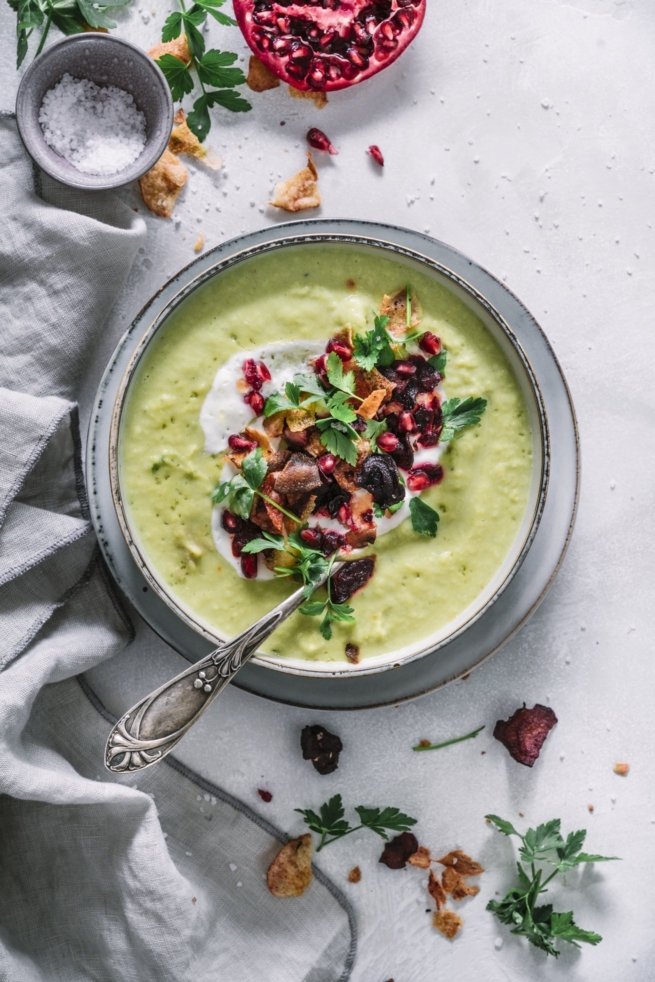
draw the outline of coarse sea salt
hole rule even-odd
[[[46,92],[39,113],[39,121],[47,144],[80,171],[87,174],[102,175],[116,174],[137,159],[144,149],[146,141],[146,123],[144,115],[137,107],[131,94],[113,85],[101,86],[89,79],[75,78],[66,72],[55,86]]]

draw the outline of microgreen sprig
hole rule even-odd
[[[261,449],[257,448],[249,453],[241,463],[241,472],[227,481],[222,482],[217,485],[212,494],[212,502],[216,505],[225,501],[229,510],[244,520],[249,520],[255,497],[257,495],[299,526],[303,524],[301,519],[286,509],[260,489],[267,472],[267,463],[263,457]]]
[[[559,819],[552,820],[522,834],[509,822],[491,813],[485,817],[496,829],[505,835],[518,837],[521,842],[519,853],[522,862],[517,863],[518,884],[499,901],[491,900],[486,907],[503,923],[512,927],[512,933],[526,937],[530,943],[556,957],[561,953],[554,943],[565,941],[577,947],[583,942],[596,945],[603,939],[599,934],[580,928],[574,921],[572,912],[555,912],[550,904],[537,906],[538,897],[546,891],[547,885],[558,875],[581,864],[615,860],[619,858],[581,852],[586,836],[586,830],[573,831],[564,839],[561,834],[561,824]],[[547,867],[553,868],[546,876]]]
[[[318,852],[326,846],[363,828],[367,828],[385,840],[389,839],[389,832],[400,833],[407,831],[416,824],[416,819],[405,814],[395,807],[389,806],[383,808],[358,805],[355,810],[359,818],[359,824],[351,826],[346,817],[341,795],[337,794],[320,806],[318,813],[310,809],[294,809],[301,814],[310,830],[320,835],[320,840],[316,851]]]

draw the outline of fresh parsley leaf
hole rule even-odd
[[[178,11],[173,11],[166,19],[162,27],[161,38],[163,42],[169,42],[177,38],[182,32],[183,26],[182,13]]]
[[[355,380],[353,371],[345,372],[343,362],[335,352],[330,352],[327,358],[326,365],[326,372],[328,380],[333,387],[347,393],[352,396],[354,392],[354,388]]]
[[[219,8],[224,5],[225,0],[196,0],[195,5],[205,11],[211,16],[220,24],[224,26],[235,26],[237,22],[230,16],[222,12]]]
[[[256,554],[268,550],[274,549],[280,551],[285,550],[285,540],[282,536],[274,535],[270,533],[264,532],[262,537],[259,537],[250,541],[242,548],[242,552],[250,554]]]
[[[408,830],[417,823],[415,819],[405,814],[395,807],[377,808],[362,806],[357,806],[355,810],[359,816],[362,827],[368,828],[386,840],[389,832],[401,833]]]
[[[189,128],[202,143],[205,139],[211,126],[209,114],[209,103],[207,94],[203,94],[193,103],[193,108],[187,115],[187,124]]]
[[[344,429],[343,424],[330,420],[325,421],[329,424],[321,428],[320,437],[321,442],[328,451],[345,460],[354,467],[358,457],[356,443],[351,434]]]
[[[371,371],[379,364],[384,366],[389,364],[395,359],[391,346],[392,341],[386,329],[390,317],[379,315],[374,318],[374,328],[363,335],[356,334],[354,338],[354,359],[360,367],[367,371]]]
[[[111,14],[107,12],[125,6],[132,2],[130,0],[77,0],[77,5],[82,15],[89,26],[96,28],[106,28],[108,29],[116,27],[116,22],[112,19]]]
[[[364,438],[370,442],[372,450],[377,453],[381,452],[377,444],[377,440],[380,435],[388,430],[387,421],[385,420],[380,420],[372,419],[366,421],[366,428],[362,434]]]
[[[464,429],[479,423],[486,409],[487,401],[479,397],[468,397],[463,400],[455,397],[444,402],[442,406],[443,426],[441,434],[441,441],[448,442],[459,436]]]
[[[326,398],[325,404],[327,409],[332,417],[340,422],[348,424],[353,422],[358,418],[354,408],[347,403],[351,396],[346,392],[340,391]]]
[[[223,52],[213,49],[206,52],[196,64],[198,75],[201,81],[209,85],[221,88],[244,84],[246,80],[240,68],[229,67],[237,60],[237,54],[230,52]]]
[[[409,506],[412,526],[413,530],[419,534],[434,538],[437,534],[440,517],[439,512],[428,505],[419,497],[415,497],[410,500]]]
[[[180,101],[184,96],[192,91],[194,86],[193,79],[186,64],[180,59],[171,54],[167,53],[155,60],[164,74],[168,83],[174,101]]]
[[[211,107],[218,105],[232,112],[247,112],[252,108],[251,104],[245,99],[237,93],[229,89],[222,89],[220,90],[214,90],[206,93],[205,97],[207,101],[207,105]],[[232,85],[241,83],[231,82]]]
[[[257,448],[249,453],[243,460],[241,466],[242,473],[249,486],[256,491],[261,485],[267,473],[267,464],[263,456],[261,449]]]
[[[580,928],[575,924],[572,912],[555,912],[550,904],[537,905],[538,898],[547,891],[547,886],[554,877],[581,862],[607,861],[618,858],[592,855],[580,852],[586,836],[584,829],[572,832],[564,840],[561,834],[561,822],[555,819],[530,829],[525,834],[519,833],[511,823],[495,815],[486,815],[487,820],[505,835],[518,837],[522,842],[519,853],[526,865],[517,862],[518,885],[509,890],[501,900],[488,902],[487,908],[503,923],[511,927],[513,934],[522,935],[533,945],[556,957],[561,953],[554,942],[565,941],[579,947],[579,941],[595,945],[601,940],[600,934]],[[543,865],[556,867],[544,878]]]
[[[448,352],[443,348],[440,353],[427,359],[430,365],[440,376],[444,376],[448,357]]]
[[[318,852],[326,845],[363,828],[367,828],[384,838],[388,838],[388,832],[404,832],[416,824],[416,820],[403,813],[397,808],[389,806],[382,808],[359,806],[355,808],[360,820],[360,825],[353,826],[347,821],[341,795],[335,795],[320,807],[318,814],[311,809],[294,809],[302,815],[308,827],[321,836],[317,851]]]
[[[249,519],[256,493],[262,494],[258,490],[266,475],[267,465],[262,455],[261,449],[257,448],[245,457],[241,465],[241,472],[228,481],[221,482],[214,490],[212,494],[212,501],[215,505],[225,501],[230,511],[245,520]],[[300,521],[265,495],[260,495],[287,515]]]

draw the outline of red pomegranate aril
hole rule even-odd
[[[248,385],[255,391],[259,391],[264,383],[271,380],[271,374],[264,362],[258,362],[253,359],[248,359],[243,362],[242,369],[244,377]]]
[[[244,395],[244,401],[249,404],[254,414],[258,417],[263,411],[265,403],[264,397],[258,391],[250,391]]]
[[[318,457],[317,462],[319,469],[324,475],[328,476],[332,474],[336,468],[337,462],[337,457],[329,452]]]
[[[337,155],[339,152],[324,132],[314,127],[309,129],[306,135],[307,142],[312,148],[329,153],[331,155]]]
[[[413,414],[408,411],[403,411],[398,418],[398,431],[408,433],[416,430],[416,423]]]
[[[436,355],[441,352],[442,346],[440,338],[431,332],[426,332],[419,338],[419,346],[422,350],[431,355]]]
[[[340,359],[345,362],[349,361],[352,357],[352,349],[344,343],[335,339],[331,339],[328,343],[326,350],[329,353],[336,353]]]
[[[380,167],[384,167],[384,157],[378,145],[371,145],[368,149],[368,153],[371,157]]]
[[[439,441],[439,435],[434,429],[426,429],[419,437],[417,441],[420,446],[426,448],[432,447],[437,445]]]
[[[322,533],[322,540],[321,549],[325,555],[331,555],[339,549],[344,547],[345,541],[344,537],[337,532],[331,530],[327,530]]]
[[[323,354],[317,358],[314,362],[314,369],[316,374],[320,376],[326,376],[327,366],[327,354]]]
[[[443,468],[438,464],[422,464],[412,468],[407,477],[407,486],[409,490],[414,492],[423,490],[431,486],[438,484],[443,478]]]
[[[337,514],[338,519],[343,525],[347,525],[351,518],[351,513],[349,507],[344,504],[339,507]]]
[[[240,435],[229,435],[228,441],[228,445],[230,449],[236,452],[249,452],[257,447],[257,443],[254,441]]]
[[[377,447],[387,453],[392,453],[398,449],[400,442],[398,438],[395,434],[388,432],[383,432],[377,439]]]
[[[393,366],[397,374],[402,377],[409,377],[415,374],[417,370],[416,365],[409,361],[397,361]]]
[[[242,525],[242,520],[228,510],[224,510],[221,517],[221,523],[224,530],[232,534],[238,531]]]
[[[300,535],[303,542],[304,542],[312,548],[316,549],[320,549],[321,545],[321,532],[316,529],[306,528],[301,530]]]
[[[242,572],[245,578],[251,579],[256,578],[257,574],[258,558],[257,554],[242,554],[240,557],[240,563]]]

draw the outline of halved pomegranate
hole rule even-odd
[[[273,73],[297,89],[328,91],[342,89],[372,76],[396,60],[418,33],[424,18],[427,0],[295,0],[234,0],[234,10],[245,39],[255,54]]]

